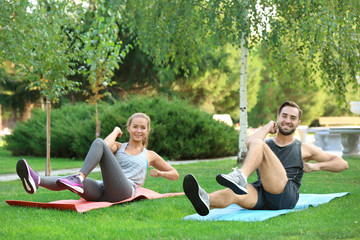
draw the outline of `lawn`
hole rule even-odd
[[[78,197],[69,191],[54,192],[41,188],[33,195],[28,194],[24,191],[20,180],[8,182],[0,182],[0,191],[1,195],[0,208],[1,213],[0,221],[2,226],[0,230],[1,239],[360,239],[360,159],[348,158],[350,168],[344,172],[337,174],[325,172],[318,172],[304,175],[301,193],[322,193],[351,192],[351,194],[323,205],[298,212],[293,212],[261,222],[214,222],[184,221],[182,218],[195,212],[190,203],[185,196],[152,200],[144,200],[91,211],[83,214],[69,211],[52,210],[17,207],[10,207],[5,203],[5,199],[48,202],[63,199],[78,199]],[[223,188],[216,183],[215,177],[217,173],[228,173],[236,164],[236,160],[222,160],[224,161],[204,162],[180,165],[176,165],[180,175],[180,181],[170,181],[160,178],[148,178],[144,186],[161,193],[182,191],[182,179],[188,173],[194,173],[204,188],[210,192]],[[100,173],[92,173],[91,177],[100,179]],[[32,166],[32,160],[28,160]],[[255,179],[252,175],[250,180]]]
[[[20,156],[12,156],[10,152],[5,150],[5,146],[2,146],[2,142],[0,140],[0,174],[13,173],[16,171],[16,164],[19,159],[24,158],[30,162],[32,167],[37,171],[44,171],[46,167],[46,157]],[[82,166],[83,160],[76,159],[58,158],[51,158],[51,170],[60,169],[64,169],[79,168]]]

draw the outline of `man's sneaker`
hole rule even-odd
[[[196,179],[192,174],[189,174],[184,177],[183,184],[183,188],[186,195],[191,202],[198,214],[202,216],[208,215],[210,210],[210,204],[209,197],[205,190],[201,188]]]
[[[235,168],[234,167],[234,171],[228,174],[218,174],[216,177],[217,182],[221,185],[231,189],[234,192],[239,195],[247,194],[247,179],[239,169]]]
[[[25,159],[20,159],[17,163],[16,169],[17,173],[23,184],[25,190],[30,194],[34,194],[36,191],[40,183],[40,178],[39,174],[32,170]]]
[[[76,175],[71,175],[65,178],[59,178],[56,183],[57,183],[57,185],[65,187],[69,190],[75,193],[84,193],[83,185],[80,179],[78,174],[74,174]]]

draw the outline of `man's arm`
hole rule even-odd
[[[349,168],[348,163],[342,158],[338,156],[324,152],[319,148],[311,144],[306,143],[302,143],[302,154],[304,162],[304,171],[310,173],[308,172],[317,171],[321,171],[340,172]],[[308,162],[312,160],[313,160],[317,162],[318,163],[310,163]]]
[[[269,122],[269,123],[265,125],[257,131],[247,139],[246,144],[246,145],[248,149],[250,144],[253,140],[258,139],[264,140],[269,133],[274,134],[277,132],[277,126],[276,122],[272,121]]]

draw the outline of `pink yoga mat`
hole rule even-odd
[[[151,190],[144,188],[137,188],[137,196],[118,202],[99,202],[87,201],[83,199],[75,200],[60,200],[47,203],[35,202],[27,201],[9,200],[5,200],[9,205],[14,206],[19,206],[41,208],[46,208],[66,210],[71,210],[76,211],[81,213],[95,209],[108,207],[114,205],[132,201],[136,199],[138,200],[143,199],[153,199],[169,197],[178,196],[184,195],[184,193],[171,193],[161,194]]]

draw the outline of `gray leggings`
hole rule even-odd
[[[132,197],[133,189],[131,182],[126,177],[120,165],[108,146],[102,139],[98,138],[93,142],[81,168],[80,171],[86,176],[96,167],[99,162],[103,181],[99,181],[86,177],[83,182],[84,193],[78,195],[88,201],[104,201],[117,202]],[[57,179],[65,177],[53,176],[46,176],[41,178],[40,186],[55,191],[65,190],[66,188],[57,185],[56,183]]]

